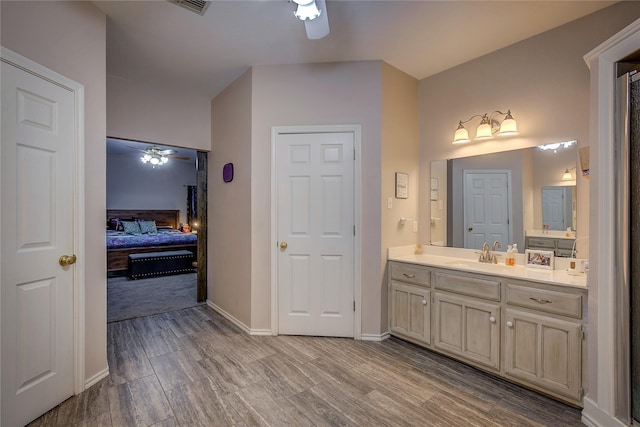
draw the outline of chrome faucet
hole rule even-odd
[[[479,253],[479,262],[497,264],[497,256],[491,252],[489,244],[490,243],[484,242],[482,248],[482,252]],[[493,241],[493,250],[500,249],[502,244],[498,241]]]

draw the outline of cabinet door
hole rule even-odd
[[[460,357],[474,364],[480,365],[485,368],[499,369],[500,314],[500,305],[483,302],[475,299],[462,297],[436,292],[434,296],[434,322],[433,343],[436,348]]]
[[[557,319],[507,308],[505,312],[505,346],[504,369],[506,375],[522,380],[528,384],[548,392],[554,394],[580,402],[581,398],[581,340],[582,334],[581,324]]]
[[[430,291],[420,287],[407,285],[392,281],[391,284],[391,332],[400,334],[427,344],[431,343],[430,336],[431,332],[430,321]]]

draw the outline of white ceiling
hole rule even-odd
[[[187,149],[178,147],[142,142],[112,138],[107,137],[106,142],[106,151],[109,157],[113,159],[124,158],[140,158],[145,150],[152,146],[157,146],[160,150],[173,149],[172,157],[178,156],[179,160],[188,160],[195,163],[196,155],[196,150]]]
[[[407,1],[391,0],[365,1],[327,1],[327,11],[331,32],[325,39],[307,40],[304,25],[293,16],[294,4],[286,0],[214,0],[203,17],[165,0],[153,1],[94,1],[96,5],[107,14],[107,73],[124,79],[174,87],[207,95],[212,98],[252,65],[369,60],[383,60],[418,79],[424,78],[576,19],[614,3],[610,1]]]

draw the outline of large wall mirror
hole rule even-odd
[[[523,149],[461,158],[436,161],[431,163],[430,201],[431,213],[431,245],[479,249],[484,242],[500,241],[503,252],[508,244],[517,243],[521,252],[525,247],[525,236],[544,229],[575,233],[577,224],[577,199],[576,184],[577,142],[570,142]]]

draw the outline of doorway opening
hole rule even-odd
[[[107,210],[106,214],[107,236],[107,323],[172,311],[202,304],[206,299],[207,266],[206,261],[207,220],[206,177],[208,153],[168,145],[114,138],[107,138]]]

